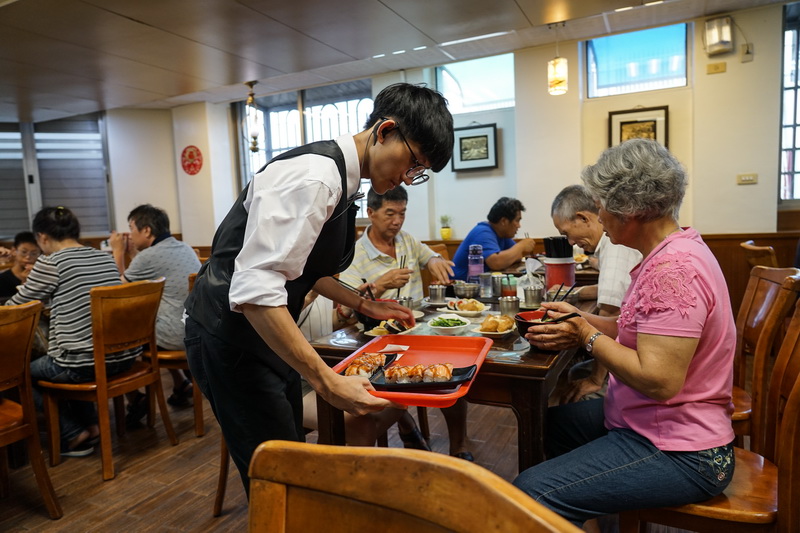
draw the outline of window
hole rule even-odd
[[[784,29],[782,98],[780,172],[780,200],[800,200],[800,136],[798,136],[798,126],[800,126],[800,107],[797,102],[800,95],[798,84],[798,33],[800,27],[800,4],[788,4],[784,10]]]
[[[588,94],[590,98],[677,87],[687,86],[687,24],[679,24],[588,40],[586,44]]]
[[[514,82],[514,54],[502,55],[454,63],[436,68],[437,88],[446,97],[451,113],[456,114],[512,107],[515,105]]]
[[[110,228],[107,186],[107,177],[104,140],[102,132],[102,120],[98,113],[33,124],[0,124],[0,238],[10,239],[18,232],[30,229],[32,216],[42,207],[62,205],[71,209],[81,221],[81,236],[107,234]]]
[[[362,130],[373,108],[371,80],[359,80],[295,92],[285,93],[258,98],[256,102],[260,113],[259,123],[264,125],[264,131],[258,134],[259,152],[253,152],[249,150],[251,135],[247,121],[242,120],[242,153],[249,154],[242,158],[246,163],[243,172],[243,186],[269,160],[282,153],[298,146],[321,140],[331,140],[347,132],[355,133]],[[359,218],[366,218],[366,199],[360,202]],[[371,183],[367,181],[361,181],[361,191],[366,195]],[[303,108],[304,121],[302,131],[301,126],[299,108]],[[239,115],[243,117],[244,103],[239,103]]]

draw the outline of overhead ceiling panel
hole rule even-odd
[[[429,46],[435,44],[430,37],[416,27],[416,21],[407,19],[382,3],[374,0],[340,0],[317,5],[314,10],[300,2],[287,2],[283,0],[239,0],[244,4],[256,11],[306,35],[312,36],[319,41],[356,59],[362,59],[381,53],[390,53],[397,50],[406,50],[420,46]]]
[[[438,44],[478,36],[527,28],[531,25],[515,0],[462,0],[457,2],[449,1],[413,0],[384,0],[382,1],[400,16],[416,26]]]
[[[306,35],[242,3],[229,0],[173,0],[162,2],[146,2],[126,0],[86,0],[121,16],[127,17],[166,33],[175,35],[287,73],[348,61],[355,58],[333,48],[313,36]],[[320,0],[313,0],[314,3],[328,5]]]

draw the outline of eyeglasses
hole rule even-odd
[[[414,159],[415,165],[406,171],[406,177],[412,179],[410,186],[418,185],[426,182],[430,179],[426,172],[428,168],[421,164],[404,136],[398,126],[396,130],[406,145]]]
[[[19,249],[16,253],[21,257],[31,259],[37,259],[41,254],[41,252],[37,250],[29,251],[19,251]]]

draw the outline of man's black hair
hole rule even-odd
[[[400,186],[391,189],[382,195],[378,195],[371,187],[367,196],[367,206],[374,211],[376,211],[382,207],[384,202],[401,202],[408,203],[408,194],[404,187]]]
[[[14,240],[14,247],[17,248],[23,243],[30,244],[34,245],[38,247],[38,245],[33,232],[28,231],[24,231],[16,234]]]
[[[165,211],[150,204],[143,204],[133,209],[128,216],[128,221],[133,221],[137,229],[141,231],[146,227],[150,228],[152,237],[157,237],[170,232],[170,224],[168,216]]]
[[[438,92],[426,87],[404,83],[398,83],[384,88],[375,98],[373,111],[366,123],[365,128],[371,128],[383,118],[391,118],[397,121],[401,132],[407,139],[415,141],[428,159],[432,170],[437,172],[443,169],[451,158],[454,144],[453,121],[452,116],[447,107],[447,100]]]
[[[32,223],[32,229],[34,233],[41,233],[57,241],[62,241],[68,239],[78,239],[80,235],[80,224],[76,216],[66,207],[59,206],[57,207],[46,207],[41,209],[35,216]]]
[[[513,221],[521,211],[525,211],[525,208],[519,200],[513,198],[501,197],[491,208],[487,217],[488,221],[492,223],[498,223],[503,218]]]

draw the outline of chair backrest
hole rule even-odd
[[[457,531],[465,533],[493,531],[514,532],[574,532],[581,531],[512,485],[484,468],[449,456],[416,450],[399,448],[344,447],[281,441],[267,441],[257,448],[250,465],[249,531],[290,532],[323,531],[330,533],[377,529],[388,532],[408,532]]]
[[[429,247],[432,251],[442,256],[445,260],[450,260],[449,253],[446,244],[430,244]],[[428,288],[432,280],[432,277],[430,273],[426,268],[421,271],[421,278],[423,286],[423,294],[428,297],[429,293]]]
[[[777,459],[778,473],[778,517],[777,532],[782,533],[796,532],[800,530],[800,483],[800,381],[798,373],[794,373],[795,383],[785,402],[779,436],[779,455]],[[795,370],[800,357],[792,357]],[[784,384],[789,385],[788,378]]]
[[[750,449],[757,453],[762,453],[765,434],[771,429],[765,423],[767,404],[767,394],[770,382],[769,368],[773,353],[777,351],[783,336],[783,328],[800,295],[800,271],[796,269],[772,269],[760,266],[752,268],[751,279],[743,303],[749,302],[749,308],[746,314],[741,310],[737,322],[737,334],[736,363],[740,371],[739,377],[746,375],[746,353],[753,353],[753,374],[750,389],[752,400],[751,416]],[[776,337],[780,338],[776,347]],[[788,271],[792,272],[781,279]]]
[[[758,246],[754,244],[754,241],[749,240],[739,244],[744,249],[745,257],[750,265],[751,266],[764,266],[774,268],[778,268],[778,262],[773,246]]]
[[[744,296],[738,311],[736,320],[737,342],[734,373],[735,371],[734,383],[744,389],[746,384],[746,370],[747,362],[744,355],[755,353],[758,342],[767,343],[771,349],[776,330],[770,335],[762,337],[762,332],[771,308],[777,304],[784,308],[784,316],[788,316],[794,302],[787,301],[790,295],[781,289],[787,278],[800,274],[800,270],[793,268],[772,268],[757,266],[752,268]]]
[[[789,397],[795,385],[800,382],[800,301],[794,306],[794,313],[772,370],[766,403],[765,426],[767,428],[762,448],[758,453],[775,462],[781,451],[785,447],[785,443],[779,440],[782,425],[786,415],[786,408]],[[800,448],[797,449],[800,454]]]
[[[0,307],[0,360],[0,392],[30,381],[25,377],[29,373],[30,363],[30,358],[35,332],[41,314],[42,304],[39,300],[16,306],[4,306]]]
[[[156,350],[155,333],[155,322],[166,278],[162,277],[156,280],[147,280],[111,286],[95,287],[90,290],[96,381],[105,381],[105,354],[117,352],[149,344],[151,352]],[[158,360],[155,356],[150,360]]]
[[[192,273],[188,275],[188,283],[189,291],[190,293],[193,289],[197,275],[197,273]]]

